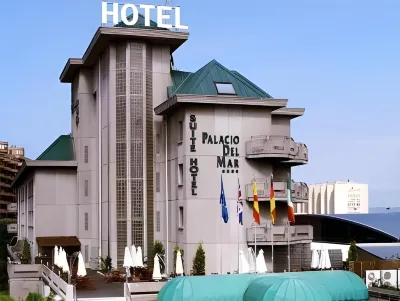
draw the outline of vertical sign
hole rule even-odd
[[[197,196],[197,177],[199,169],[198,166],[198,159],[196,158],[190,158],[190,165],[189,169],[191,176],[191,195],[193,196]],[[196,135],[195,135],[197,128],[196,116],[194,115],[190,115],[189,129],[191,134],[189,140],[190,138],[190,152],[196,153]]]

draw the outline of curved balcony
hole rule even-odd
[[[298,143],[294,141],[292,137],[286,136],[276,136],[252,136],[250,140],[246,142],[246,158],[272,158],[279,159],[286,163],[295,165],[304,164],[308,163],[308,150],[307,146],[303,143]]]
[[[281,225],[275,225],[273,226],[265,224],[261,224],[255,228],[246,228],[246,236],[248,245],[254,245],[256,241],[258,245],[286,245],[289,241],[292,243],[310,243],[313,239],[313,227],[309,225],[296,225],[288,227]]]
[[[309,188],[307,184],[303,182],[298,182],[292,181],[292,202],[299,203],[308,202],[309,194]],[[257,193],[259,201],[270,201],[270,178],[268,181],[265,179],[256,179],[257,187]],[[286,181],[282,181],[276,180],[274,183],[274,193],[276,201],[287,201],[287,185]],[[245,196],[248,201],[253,201],[253,184],[251,183],[245,185],[246,192]]]

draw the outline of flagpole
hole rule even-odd
[[[220,240],[221,244],[220,251],[220,272],[221,270],[220,274],[222,275],[222,250],[223,246],[222,235],[222,220],[221,218],[220,225]]]
[[[292,271],[291,270],[290,254],[290,238],[291,234],[290,229],[290,221],[288,221],[288,272]]]
[[[254,235],[255,245],[255,249],[254,254],[255,252],[255,258],[257,258],[257,244],[256,233],[256,229],[257,227],[255,222],[254,225]],[[255,272],[257,272],[257,262],[255,259]]]
[[[271,221],[271,242],[272,250],[271,248],[272,252],[271,254],[272,264],[272,273],[274,273],[274,239],[273,228],[273,224]]]

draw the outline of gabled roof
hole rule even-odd
[[[396,257],[400,255],[400,243],[383,243],[381,244],[357,244],[357,247],[364,250],[369,253],[373,255],[382,259],[391,259]]]
[[[218,95],[215,83],[231,83],[239,97],[258,98],[272,98],[271,96],[249,80],[236,71],[232,71],[228,69],[215,60],[213,60],[197,71],[193,73],[178,71],[171,71],[173,86],[168,88],[168,97],[179,94],[206,95]]]
[[[37,158],[37,160],[41,160],[64,161],[71,161],[75,159],[74,152],[72,137],[71,135],[61,135]]]

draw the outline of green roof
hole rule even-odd
[[[43,160],[64,161],[68,161],[75,160],[73,144],[72,137],[71,135],[61,135],[36,159],[39,160]]]
[[[269,94],[260,88],[242,75],[236,71],[232,71],[228,69],[215,60],[213,60],[197,71],[193,73],[173,70],[171,71],[173,86],[168,87],[168,97],[178,94],[212,95],[218,95],[215,83],[231,83],[238,97],[265,98],[272,98]]]
[[[166,28],[158,27],[158,24],[155,22],[151,20],[150,21],[150,26],[145,26],[145,19],[143,15],[139,14],[138,21],[133,25],[127,25],[121,21],[113,27],[122,27],[137,28],[150,29],[167,30]],[[129,15],[127,18],[128,21],[131,21],[133,16],[134,15]]]

